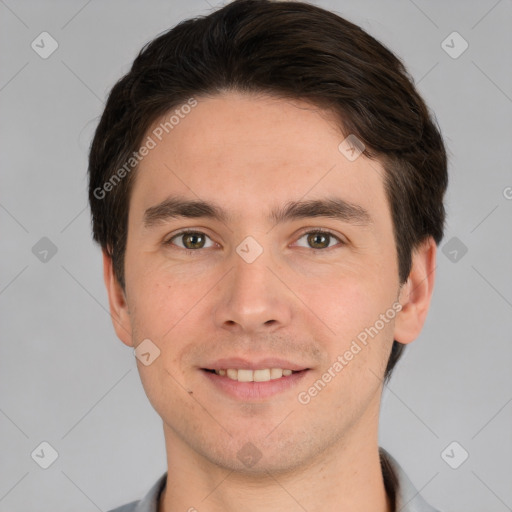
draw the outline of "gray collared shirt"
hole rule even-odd
[[[421,496],[397,461],[384,449],[381,446],[379,449],[381,464],[386,490],[391,499],[393,510],[395,512],[441,512],[429,505]],[[132,502],[117,508],[108,512],[158,512],[158,502],[160,495],[166,485],[167,471],[157,481],[151,488],[142,500]]]

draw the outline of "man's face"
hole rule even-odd
[[[142,382],[150,401],[163,420],[166,435],[198,457],[238,471],[276,471],[294,468],[332,452],[334,446],[376,433],[382,380],[393,340],[394,322],[390,313],[399,293],[398,269],[391,214],[385,195],[382,166],[362,156],[352,161],[338,147],[344,138],[327,112],[320,113],[307,103],[228,93],[210,98],[196,98],[199,102],[140,163],[130,201],[127,244],[125,261],[127,320],[118,333],[125,343],[135,347],[148,338],[161,352],[148,367],[137,361]],[[165,208],[153,208],[171,197],[214,203],[228,214],[224,221],[208,217],[165,217]],[[222,359],[241,359],[227,364],[228,368],[287,368],[308,370],[262,383],[240,383],[205,370],[227,369]],[[341,216],[289,216],[276,222],[269,212],[283,212],[290,203],[332,199],[346,202]],[[243,457],[261,458],[253,467]],[[260,361],[270,358],[283,359],[282,363]],[[307,391],[319,380],[316,393]],[[195,233],[177,236],[184,229]],[[331,368],[331,380],[323,375]]]

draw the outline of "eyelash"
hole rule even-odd
[[[347,244],[340,237],[336,235],[332,232],[328,230],[319,228],[301,233],[297,240],[301,239],[306,235],[314,233],[315,234],[321,233],[329,236],[336,239],[342,246]],[[166,246],[173,246],[172,240],[186,234],[198,234],[203,235],[211,239],[206,233],[196,230],[184,230],[177,233],[162,243]],[[176,248],[189,253],[195,253],[199,252],[204,248],[196,249],[189,249],[176,246]],[[336,246],[331,247],[327,247],[322,249],[314,248],[308,248],[311,250],[316,252],[319,251],[327,251],[336,248]]]

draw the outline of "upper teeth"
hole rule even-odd
[[[223,369],[215,370],[215,373],[222,376],[226,376],[231,379],[241,382],[263,382],[280,378],[283,376],[288,376],[292,374],[292,370],[288,369],[273,368],[269,369],[260,369],[256,370],[246,369],[229,369],[225,370]]]

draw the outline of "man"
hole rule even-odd
[[[441,134],[399,60],[365,31],[332,13],[307,3],[237,0],[205,17],[187,20],[148,44],[135,60],[129,73],[113,87],[91,146],[89,173],[94,238],[103,248],[104,274],[115,331],[124,344],[134,348],[141,380],[149,400],[163,421],[168,469],[143,499],[115,510],[119,512],[341,510],[387,512],[435,511],[419,495],[396,460],[378,445],[378,420],[382,389],[405,345],[413,341],[422,329],[432,296],[437,245],[443,236],[447,160]]]

